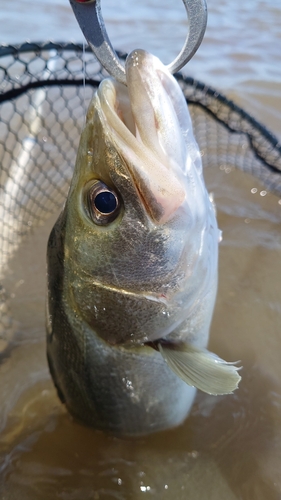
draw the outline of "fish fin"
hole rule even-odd
[[[180,378],[189,385],[194,386],[204,392],[214,395],[230,394],[236,389],[241,378],[237,371],[242,367],[237,367],[236,363],[226,362],[210,351],[193,346],[189,344],[172,344],[158,343],[158,349],[172,371]]]

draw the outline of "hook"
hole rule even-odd
[[[82,31],[90,47],[99,61],[109,74],[121,83],[126,84],[126,79],[125,70],[112,46],[107,34],[101,11],[100,0],[70,0],[70,3]],[[172,73],[179,71],[194,55],[201,43],[205,32],[207,21],[207,8],[205,0],[183,0],[184,5],[188,16],[189,31],[183,47],[181,51],[174,61],[167,66],[168,70]]]

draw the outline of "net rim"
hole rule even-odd
[[[252,149],[258,159],[264,163],[270,171],[281,175],[281,168],[275,165],[262,156],[255,145],[254,136],[245,130],[238,130],[231,126],[224,120],[219,117],[219,112],[214,112],[208,104],[207,99],[215,100],[222,105],[227,106],[231,112],[236,113],[259,134],[261,134],[281,160],[281,143],[277,137],[265,126],[241,107],[228,98],[222,93],[211,86],[190,76],[185,76],[181,71],[174,75],[183,88],[186,101],[191,104],[200,107],[218,121],[232,133],[239,133],[243,132],[248,138]],[[31,42],[27,41],[21,44],[0,44],[0,69],[6,69],[1,66],[1,58],[23,53],[32,52],[39,54],[45,51],[50,51],[55,50],[59,52],[66,51],[73,51],[80,54],[84,51],[87,53],[92,53],[91,49],[87,44],[62,41],[43,41]],[[69,78],[50,78],[46,80],[38,79],[25,85],[15,86],[11,89],[4,91],[0,89],[0,104],[4,102],[15,98],[31,89],[39,88],[43,86],[48,87],[59,85],[84,85],[99,86],[100,80],[86,78],[82,79],[70,74]],[[193,89],[194,93],[199,92],[206,98],[206,102],[202,103],[193,96],[188,94],[187,89]],[[127,53],[117,50],[115,51],[121,60],[125,60]]]

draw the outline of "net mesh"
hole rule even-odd
[[[78,144],[85,117],[87,107],[95,89],[105,73],[89,48],[80,45],[57,43],[27,43],[20,46],[0,46],[0,264],[0,273],[24,236],[33,228],[43,223],[49,216],[60,208],[65,200],[74,166]],[[206,85],[178,73],[177,77],[189,105],[196,137],[202,154],[203,166],[225,169],[236,167],[258,177],[267,188],[281,195],[281,146],[273,135],[244,111],[222,95]],[[0,304],[2,296],[1,322],[2,334],[9,327],[5,323],[5,291],[0,288]],[[123,60],[126,55],[118,54]]]

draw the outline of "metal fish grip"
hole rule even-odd
[[[101,79],[105,77],[105,72],[89,48],[69,43],[26,43],[20,46],[0,46],[0,276],[0,281],[4,269],[26,235],[36,227],[43,224],[52,213],[58,212],[65,200],[71,179],[81,132],[88,104]],[[215,90],[204,84],[178,73],[177,78],[189,105],[194,127],[194,132],[201,151],[204,166],[224,169],[236,167],[259,178],[265,187],[281,196],[281,147],[276,138],[264,127],[239,107]],[[0,337],[5,338],[9,329],[4,290],[0,291]],[[122,60],[125,54],[117,53]]]

